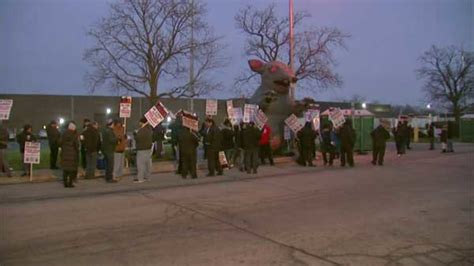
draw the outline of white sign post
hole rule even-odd
[[[0,99],[0,120],[8,120],[10,115],[11,109],[13,104],[13,100],[11,99]]]
[[[33,164],[39,164],[40,162],[40,158],[41,144],[38,142],[25,142],[24,159],[24,163],[29,164],[30,164],[30,183],[33,179]]]
[[[285,123],[295,134],[304,127],[303,126],[303,125],[299,120],[294,114],[291,114],[286,120],[285,118]]]
[[[213,116],[217,115],[218,107],[218,101],[214,99],[207,99],[206,102],[206,115]]]

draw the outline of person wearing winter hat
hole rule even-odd
[[[61,162],[61,166],[63,170],[63,177],[64,187],[73,187],[77,179],[77,175],[79,164],[79,136],[77,132],[75,122],[69,122],[67,129],[61,136],[59,141],[59,145],[61,148],[61,154],[60,158]]]

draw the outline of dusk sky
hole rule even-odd
[[[417,58],[432,45],[442,46],[453,45],[462,46],[466,49],[474,50],[474,1],[470,0],[294,0],[296,10],[307,10],[313,17],[306,22],[321,26],[337,27],[352,36],[347,42],[347,50],[339,50],[335,53],[339,64],[336,70],[342,77],[344,81],[343,87],[312,95],[317,100],[331,100],[350,97],[355,94],[365,96],[369,101],[376,100],[384,103],[424,105],[421,89],[424,82],[417,80],[414,70],[419,66]],[[88,89],[83,80],[84,74],[90,67],[82,59],[85,49],[91,45],[91,40],[86,37],[86,32],[93,24],[108,13],[108,1],[98,0],[0,0],[0,92],[5,93],[46,94],[89,94]],[[232,92],[232,81],[241,70],[246,67],[248,58],[243,55],[243,37],[235,27],[234,16],[238,10],[248,4],[252,4],[260,8],[274,2],[282,16],[287,16],[288,1],[252,0],[204,0],[208,6],[208,20],[218,35],[223,35],[232,64],[223,69],[212,74],[224,82],[224,92],[213,96],[222,98],[235,96]],[[111,94],[107,89],[96,94]],[[296,95],[302,96],[301,92]]]

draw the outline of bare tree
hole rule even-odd
[[[116,90],[122,89],[145,96],[153,103],[160,97],[193,97],[205,94],[219,86],[211,80],[205,78],[205,74],[210,70],[220,67],[225,63],[219,55],[222,47],[219,43],[220,39],[213,34],[210,28],[203,19],[206,13],[205,6],[195,1],[169,0],[122,0],[110,4],[110,14],[104,18],[87,33],[95,41],[94,45],[85,52],[84,59],[93,66],[94,71],[86,74],[86,79],[89,83],[92,91],[106,86]],[[194,57],[194,79],[189,79],[189,59],[192,53]],[[161,80],[174,85],[165,89],[160,86]],[[193,35],[191,40],[191,30]]]
[[[460,116],[473,101],[474,93],[474,54],[453,46],[442,48],[432,46],[429,50],[424,53],[419,59],[421,67],[416,70],[418,77],[425,80],[425,84],[423,89],[428,99],[451,110],[454,115],[457,123],[459,122]]]
[[[340,86],[342,83],[341,77],[333,71],[333,67],[337,64],[332,51],[335,48],[345,48],[345,40],[350,36],[336,28],[311,26],[299,31],[297,29],[303,26],[305,19],[310,17],[308,13],[302,12],[297,12],[294,17],[295,39],[295,73],[298,79],[298,86],[308,90],[316,91],[319,89]],[[281,16],[276,13],[274,3],[261,11],[251,6],[248,6],[240,10],[235,17],[236,26],[243,34],[247,36],[245,50],[245,55],[249,57],[255,57],[267,62],[278,60],[289,63],[289,20],[287,16]],[[247,85],[254,79],[255,74],[247,71],[238,76],[235,81],[237,88]]]

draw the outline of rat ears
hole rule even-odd
[[[262,74],[264,70],[264,67],[265,63],[260,60],[257,59],[253,59],[248,61],[249,67],[250,67],[252,71]]]

